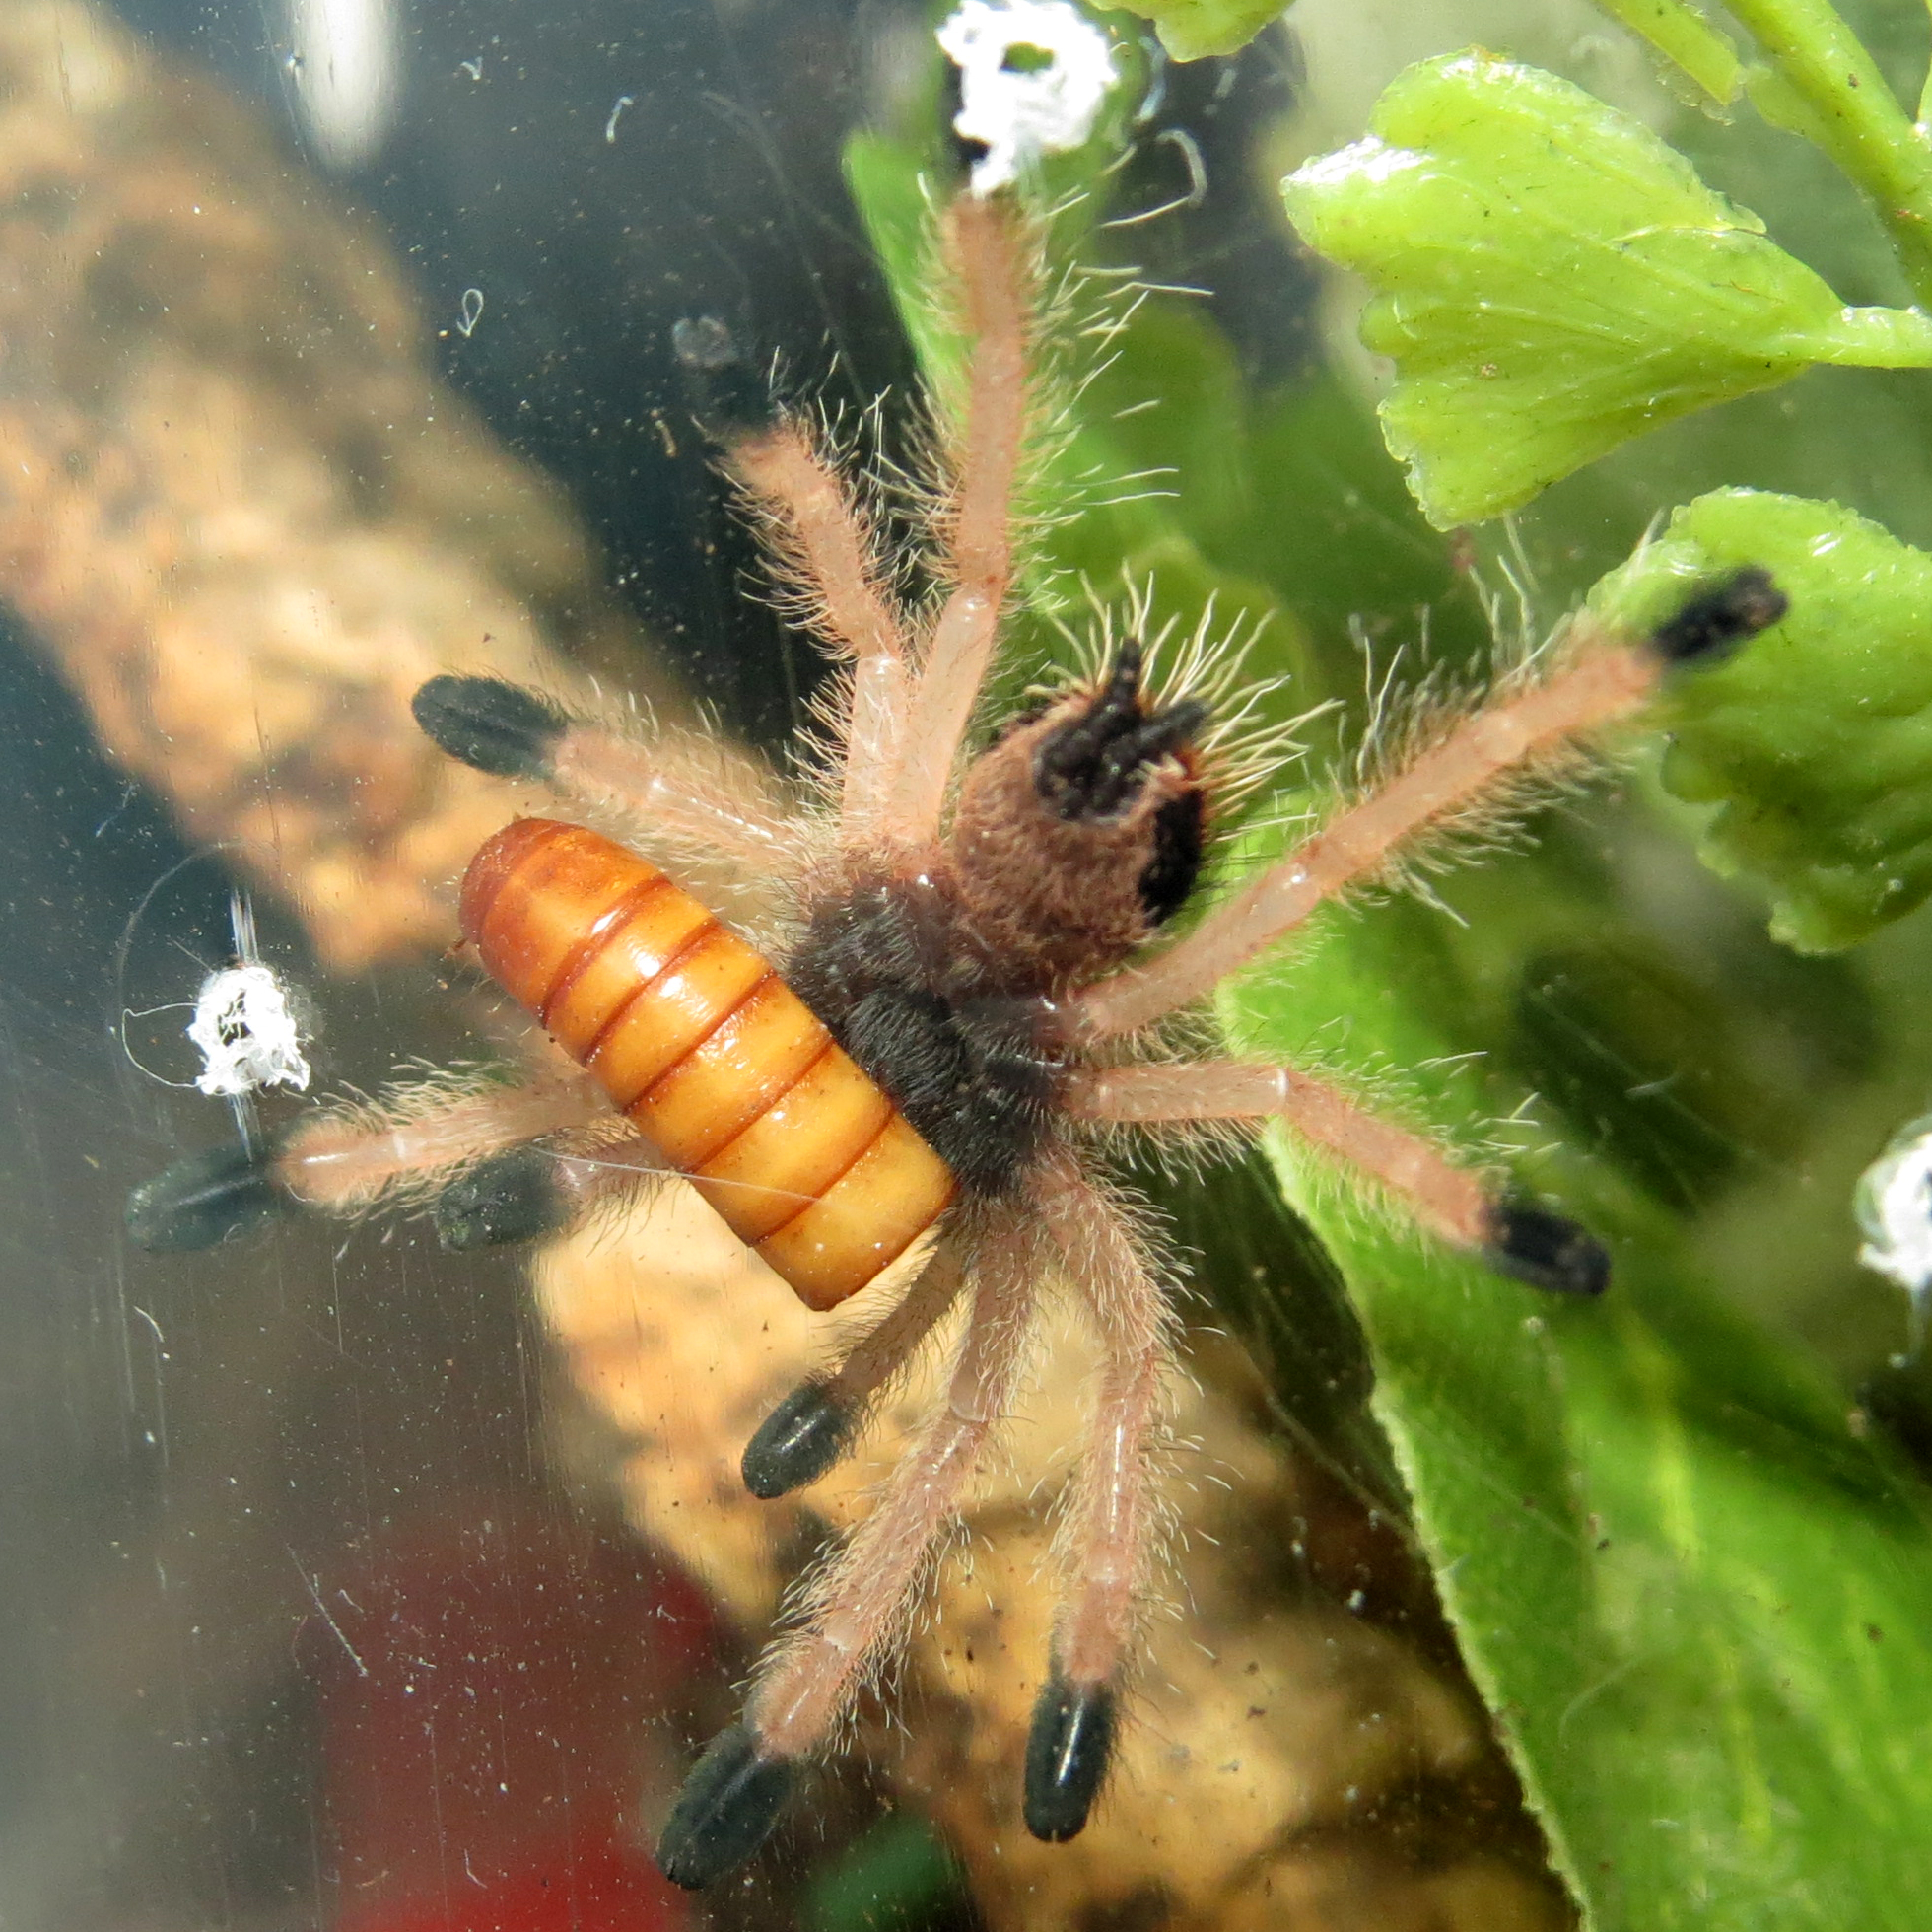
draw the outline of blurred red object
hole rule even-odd
[[[634,1546],[622,1546],[500,1496],[446,1498],[436,1512],[394,1524],[332,1571],[303,1578],[314,1608],[300,1642],[320,1693],[325,1813],[336,1844],[341,1927],[348,1932],[677,1932],[691,1922],[687,1899],[659,1877],[634,1822],[641,1798],[656,1788],[654,1719],[690,1673],[713,1669],[711,1614],[700,1594]]]
[[[643,1850],[608,1844],[557,1848],[551,1858],[477,1891],[460,1874],[443,1897],[399,1900],[393,1910],[351,1905],[339,1924],[356,1932],[668,1932],[692,1923],[688,1898],[663,1880]]]

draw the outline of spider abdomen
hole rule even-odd
[[[461,926],[487,971],[587,1070],[671,1167],[690,1176],[730,1226],[814,1308],[830,1307],[865,1285],[935,1221],[957,1191],[952,1172],[765,958],[649,862],[590,830],[554,821],[526,818],[502,830],[477,853],[462,881]]]

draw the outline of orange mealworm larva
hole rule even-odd
[[[957,1190],[952,1173],[758,951],[727,931],[709,910],[629,850],[584,827],[536,818],[516,821],[487,842],[471,862],[461,886],[461,928],[488,971],[598,1082],[671,1167],[689,1176],[727,1222],[814,1309],[830,1308],[864,1286],[934,1223]]]

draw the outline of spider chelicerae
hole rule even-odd
[[[1172,1264],[1156,1221],[1109,1172],[1124,1133],[1234,1135],[1278,1121],[1444,1241],[1544,1291],[1593,1296],[1607,1285],[1608,1256],[1585,1231],[1310,1072],[1201,1052],[1207,998],[1324,905],[1398,876],[1423,841],[1587,757],[1591,742],[1638,712],[1677,668],[1713,660],[1781,616],[1785,602],[1760,569],[1702,584],[1647,638],[1583,622],[1485,698],[1419,730],[1391,769],[1268,868],[1187,923],[1241,759],[1218,732],[1200,652],[1163,677],[1132,635],[989,737],[974,726],[1016,587],[1016,508],[1043,414],[1041,233],[1015,192],[964,189],[937,219],[937,273],[956,304],[964,356],[959,407],[935,414],[933,479],[922,498],[931,597],[905,596],[874,496],[809,415],[774,404],[721,324],[681,323],[677,340],[729,473],[769,540],[785,603],[838,667],[808,773],[759,789],[691,738],[567,711],[543,695],[487,679],[439,676],[416,695],[416,719],[444,750],[485,770],[542,784],[596,827],[521,819],[484,847],[463,882],[463,930],[481,960],[564,1047],[512,1083],[430,1077],[378,1103],[335,1103],[262,1146],[188,1159],[136,1193],[129,1214],[151,1248],[202,1247],[292,1204],[335,1214],[415,1199],[453,1248],[541,1235],[668,1169],[685,1174],[815,1307],[845,1299],[903,1257],[903,1288],[837,1363],[787,1398],[744,1452],[748,1487],[774,1497],[815,1481],[853,1444],[875,1399],[962,1299],[967,1305],[944,1404],[910,1444],[864,1522],[823,1560],[758,1670],[743,1712],[692,1769],[658,1846],[663,1871],[687,1887],[712,1883],[757,1850],[796,1781],[900,1635],[974,1467],[1016,1399],[1042,1296],[1071,1293],[1103,1355],[1081,1469],[1063,1508],[1064,1598],[1025,1755],[1024,1822],[1048,1841],[1076,1835],[1102,1789],[1142,1608],[1157,1587],[1163,1405],[1173,1366]],[[677,881],[744,879],[782,904],[759,951]]]

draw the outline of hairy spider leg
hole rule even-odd
[[[1597,1242],[1573,1222],[1525,1204],[1495,1198],[1477,1175],[1452,1163],[1432,1141],[1363,1108],[1334,1085],[1291,1067],[1228,1061],[1140,1066],[1071,1074],[1065,1102],[1070,1114],[1098,1122],[1148,1125],[1275,1118],[1402,1201],[1419,1224],[1451,1244],[1476,1252],[1491,1267],[1552,1292],[1595,1295],[1608,1284],[1609,1258]]]
[[[875,1396],[908,1364],[957,1299],[964,1277],[964,1262],[955,1241],[942,1236],[921,1273],[883,1316],[854,1342],[834,1371],[805,1380],[779,1404],[747,1444],[741,1464],[746,1489],[762,1499],[774,1499],[814,1482],[843,1457],[860,1432]]]
[[[748,755],[739,754],[726,774],[705,740],[683,732],[595,720],[574,721],[559,744],[545,783],[562,798],[578,807],[592,822],[613,812],[621,814],[620,829],[649,845],[670,838],[727,862],[739,876],[753,881],[792,870],[799,827],[769,796],[766,772]]]
[[[1712,661],[1782,615],[1786,604],[1763,571],[1748,567],[1696,595],[1651,637],[1633,642],[1585,626],[1550,674],[1496,694],[1207,918],[1194,931],[1145,966],[1127,968],[1078,993],[1067,1004],[1065,1023],[1071,1039],[1091,1043],[1135,1032],[1203,998],[1326,903],[1387,872],[1406,846],[1476,807],[1515,777],[1561,759],[1578,743],[1631,717],[1653,698],[1673,665]]]
[[[971,1256],[972,1307],[943,1407],[923,1426],[892,1472],[873,1509],[807,1584],[803,1625],[774,1646],[760,1665],[742,1719],[716,1737],[687,1779],[658,1843],[657,1860],[665,1875],[681,1887],[702,1888],[749,1857],[769,1832],[793,1788],[798,1761],[822,1743],[849,1710],[869,1670],[900,1633],[984,1447],[1011,1406],[1024,1361],[1044,1255],[1037,1230],[1015,1213],[978,1239]]]
[[[524,1238],[569,1218],[561,1203],[528,1227],[539,1171],[553,1166],[553,1151],[532,1149],[514,1171],[500,1164],[545,1137],[583,1135],[586,1151],[624,1133],[596,1082],[555,1056],[521,1079],[506,1082],[483,1075],[436,1075],[390,1089],[374,1099],[333,1101],[256,1146],[234,1144],[189,1155],[132,1193],[126,1214],[137,1244],[157,1252],[201,1250],[280,1213],[300,1209],[334,1217],[355,1218],[386,1206],[436,1203],[440,1235],[452,1247]],[[445,1225],[444,1199],[451,1187],[468,1189],[463,1199],[450,1201],[453,1217]],[[489,1175],[495,1180],[478,1188],[473,1177]],[[466,1221],[468,1238],[450,1238]]]
[[[655,848],[668,841],[724,867],[740,883],[796,875],[800,826],[773,799],[768,773],[749,755],[730,754],[727,762],[710,743],[687,732],[654,727],[642,720],[581,717],[530,688],[490,677],[445,674],[429,679],[412,698],[412,712],[421,729],[447,754],[486,773],[541,785],[592,821]],[[675,856],[664,868],[677,876]]]
[[[826,655],[846,668],[846,684],[831,708],[833,748],[842,762],[839,813],[842,839],[849,846],[875,840],[901,755],[913,666],[906,618],[891,590],[871,509],[864,493],[851,488],[828,442],[800,412],[781,408],[728,327],[713,315],[683,318],[673,328],[673,345],[703,425],[723,449],[724,471],[734,481],[761,536],[784,617],[816,638]]]
[[[911,670],[910,653],[901,616],[886,589],[870,519],[802,421],[789,413],[762,427],[724,433],[726,468],[760,514],[782,578],[788,578],[799,615],[832,656],[849,664],[850,693],[838,734],[843,750],[839,835],[848,846],[877,836],[890,775],[899,765]]]
[[[1029,427],[1031,395],[1027,367],[1035,305],[1033,248],[1019,203],[1009,194],[956,196],[941,219],[941,247],[947,277],[959,293],[970,343],[963,419],[954,457],[952,497],[942,515],[943,550],[953,585],[931,634],[910,697],[910,711],[886,821],[890,834],[917,849],[937,835],[947,789],[991,661],[1013,573],[1012,508]]]
[[[1159,1276],[1122,1211],[1087,1179],[1071,1156],[1061,1151],[1043,1173],[1036,1196],[1065,1272],[1076,1286],[1102,1346],[1102,1367],[1084,1454],[1058,1539],[1070,1587],[1056,1628],[1048,1677],[1034,1708],[1024,1766],[1024,1817],[1034,1837],[1062,1843],[1081,1831],[1108,1770],[1124,1672],[1163,1524],[1152,1460],[1165,1420],[1164,1395],[1174,1366],[1174,1314]]]
[[[367,1106],[328,1107],[303,1120],[285,1136],[273,1162],[276,1179],[300,1205],[333,1215],[360,1213],[396,1191],[434,1183],[434,1177],[562,1129],[590,1125],[609,1116],[609,1102],[577,1070],[552,1067],[517,1084],[480,1083],[467,1093],[428,1083]]]

